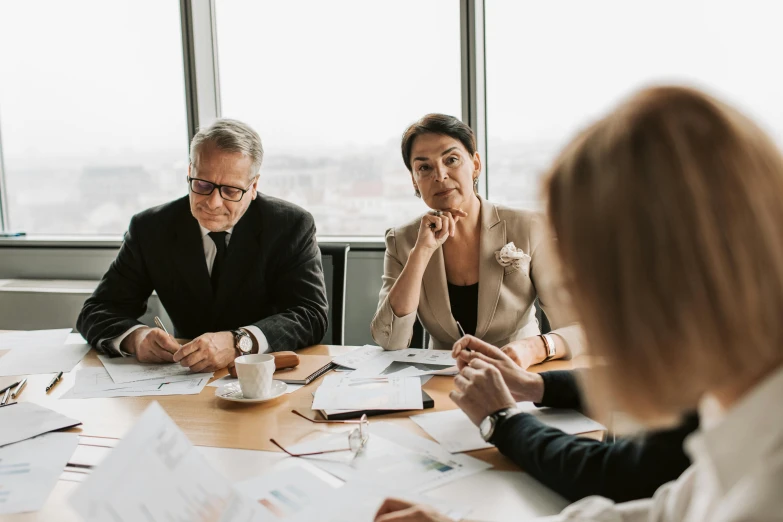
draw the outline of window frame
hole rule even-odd
[[[188,143],[196,133],[200,121],[209,121],[221,116],[219,71],[215,8],[215,0],[180,0],[180,11]],[[459,0],[460,12],[460,36],[462,120],[474,130],[477,140],[477,149],[482,159],[483,169],[481,191],[485,198],[488,194],[486,106],[485,41],[484,20],[485,0]],[[104,245],[109,248],[121,241],[121,237],[93,236],[54,236],[32,235],[0,241],[18,246],[27,245],[32,248]],[[3,157],[2,134],[0,131],[0,232],[13,233],[8,213],[7,194]],[[383,242],[382,230],[375,236],[350,237],[336,236],[323,236],[323,240],[348,242],[358,248],[374,247]],[[0,129],[2,129],[2,114],[0,114]]]

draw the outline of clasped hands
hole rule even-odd
[[[176,362],[196,373],[211,372],[231,366],[236,355],[233,333],[229,332],[206,333],[181,346],[172,336],[157,328],[144,327],[133,331],[122,343],[122,348],[133,354],[139,362],[154,363],[169,363]]]

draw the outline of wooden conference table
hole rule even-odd
[[[290,445],[321,435],[326,431],[344,430],[347,426],[338,424],[313,424],[291,413],[293,408],[314,418],[316,414],[311,409],[312,393],[323,377],[296,391],[269,402],[254,404],[230,402],[215,397],[215,387],[206,386],[199,395],[157,396],[58,400],[73,385],[78,368],[102,365],[92,349],[74,371],[64,375],[62,381],[48,394],[44,391],[52,375],[29,375],[27,386],[17,399],[21,402],[34,402],[81,421],[82,425],[68,430],[81,434],[80,447],[103,444],[113,445],[128,432],[150,403],[157,401],[194,444],[200,446],[253,450],[280,451],[268,441],[272,437],[284,445]],[[67,499],[79,484],[68,479],[66,472],[53,491],[43,509],[37,512],[0,517],[4,521],[80,520],[67,504]],[[442,411],[457,408],[448,396],[453,387],[453,377],[435,376],[422,387],[434,399],[435,407],[425,412]],[[472,452],[468,454],[492,464],[495,470],[518,473],[520,469],[493,448]],[[371,418],[371,422],[378,421],[392,422],[420,436],[431,438],[408,417],[423,411],[390,414]],[[299,354],[340,355],[356,347],[318,345],[301,350]],[[565,369],[580,365],[578,361],[552,361],[532,368],[531,371]],[[17,380],[12,377],[0,377],[0,388]],[[548,502],[557,497],[546,489],[542,494],[551,493]],[[215,373],[215,379],[227,373],[223,370]],[[481,518],[481,514],[474,511],[470,518]],[[596,433],[587,436],[601,436]]]

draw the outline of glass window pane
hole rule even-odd
[[[777,142],[783,144],[783,70],[777,65],[783,44],[780,22],[783,17],[783,3],[760,0],[737,2],[732,0],[631,2],[624,0],[574,0],[551,2],[527,0],[486,0],[486,37],[489,193],[494,200],[521,207],[540,208],[540,178],[561,147],[578,131],[633,91],[647,84],[676,82],[702,88],[739,107],[767,128]]]
[[[126,230],[131,214],[186,194],[187,138],[179,4],[178,0],[49,0],[9,0],[0,2],[0,123],[11,229],[43,234],[120,234]]]
[[[240,119],[252,125],[260,134],[266,151],[259,186],[262,192],[295,202],[314,214],[320,235],[380,235],[390,226],[399,225],[425,211],[425,205],[415,197],[410,176],[402,161],[398,142],[407,125],[429,112],[440,112],[461,116],[459,2],[455,0],[395,0],[391,1],[341,0],[333,3],[320,0],[263,1],[218,0],[216,4],[222,116]]]

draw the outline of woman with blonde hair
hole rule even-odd
[[[569,277],[571,295],[588,341],[588,351],[605,361],[591,390],[596,404],[622,409],[649,425],[660,425],[698,407],[702,427],[686,440],[685,447],[694,464],[677,480],[664,485],[649,499],[617,504],[600,497],[589,497],[569,507],[554,520],[649,521],[732,521],[781,520],[783,512],[783,420],[779,403],[783,392],[783,156],[759,128],[739,112],[696,90],[663,86],[640,92],[575,139],[556,161],[548,181],[549,218],[558,238],[558,251]],[[503,420],[519,414],[498,369],[477,358],[456,379],[452,398],[482,430],[502,429]],[[391,499],[382,509],[376,520],[447,520],[424,506],[407,506]]]

